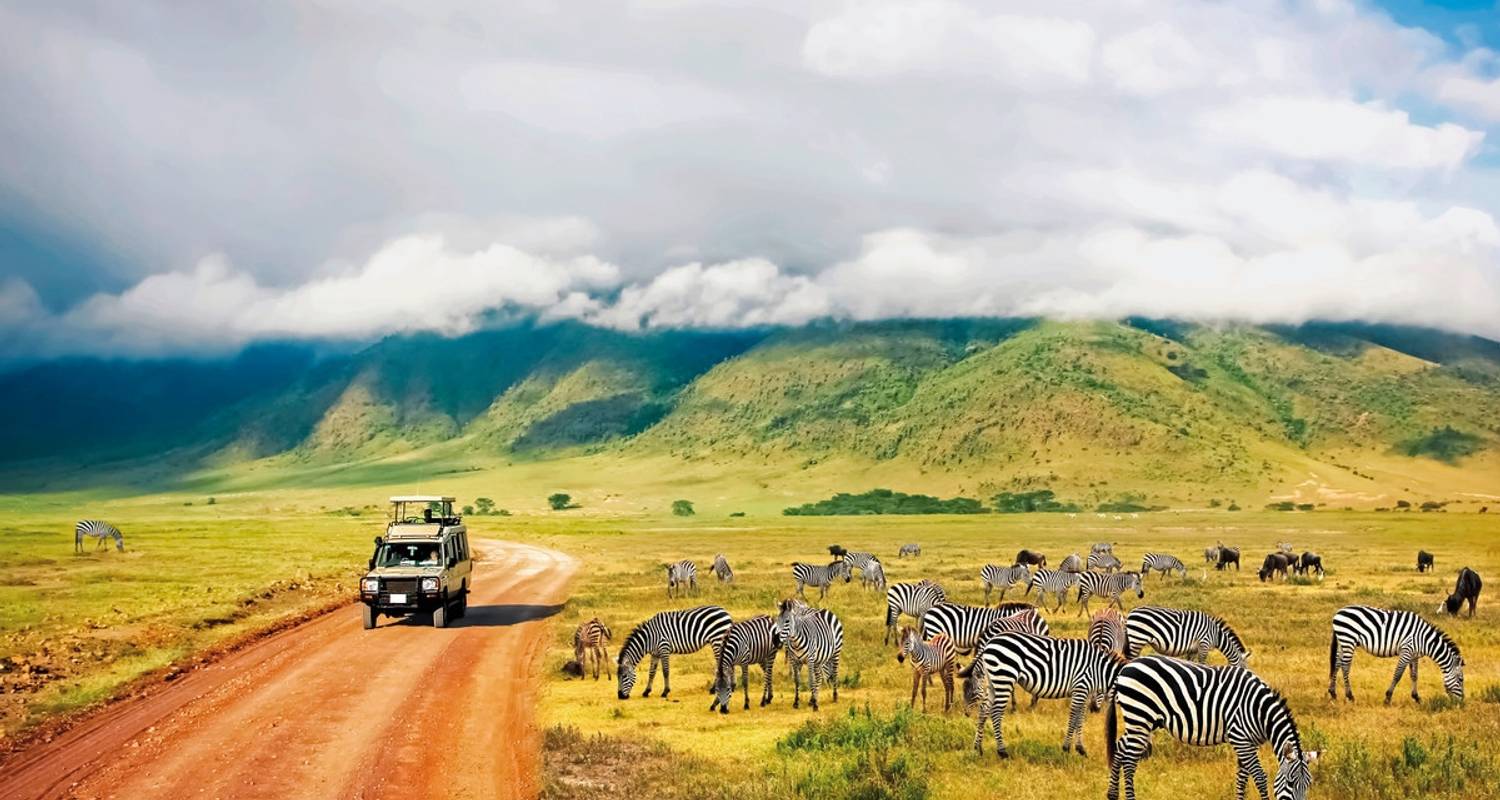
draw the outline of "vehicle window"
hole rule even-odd
[[[416,542],[414,543],[387,543],[382,548],[378,562],[381,567],[411,566],[435,566],[441,563],[440,548],[437,543],[427,542]]]
[[[459,545],[461,554],[460,557],[463,560],[469,560],[469,552],[467,538],[466,534],[461,534],[459,538]]]

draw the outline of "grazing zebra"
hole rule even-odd
[[[831,684],[834,702],[838,701],[838,669],[843,645],[843,626],[838,617],[828,610],[812,609],[800,612],[792,600],[783,600],[780,605],[777,626],[793,671],[794,685],[794,708],[800,708],[801,669],[804,664],[808,667],[811,707],[817,711],[819,689],[824,679]]]
[[[612,632],[598,618],[595,617],[576,628],[574,636],[574,645],[575,659],[581,671],[586,672],[586,657],[593,665],[594,677],[597,681],[600,676],[600,666],[606,664],[608,656],[606,644],[612,640]],[[604,666],[605,675],[609,674],[608,667]]]
[[[1046,555],[1025,549],[1021,549],[1018,553],[1015,559],[1015,563],[1029,566],[1046,567],[1047,563]]]
[[[1462,605],[1467,602],[1469,609],[1468,617],[1472,619],[1476,610],[1477,599],[1482,589],[1482,580],[1478,574],[1468,567],[1463,567],[1458,574],[1454,590],[1437,609],[1439,613],[1445,612],[1453,616],[1457,616]]]
[[[921,547],[915,543],[909,543],[904,545],[899,549],[898,558],[911,557],[919,557],[921,554]]]
[[[1025,607],[1005,616],[1000,617],[990,624],[979,637],[976,649],[980,648],[994,637],[1006,632],[1016,632],[1044,636],[1050,636],[1050,627],[1035,607]]]
[[[758,664],[763,670],[763,690],[760,704],[763,708],[773,700],[773,676],[775,656],[782,646],[780,634],[775,621],[770,616],[760,615],[733,624],[726,634],[717,657],[714,687],[715,699],[708,710],[712,711],[716,708],[723,714],[729,714],[729,702],[735,689],[735,668],[740,666],[744,695],[744,709],[749,710],[749,670],[751,665]]]
[[[123,551],[123,536],[117,528],[105,522],[98,520],[82,520],[75,525],[75,553],[83,553],[83,540],[85,536],[97,538],[95,551],[106,547],[106,539],[113,538],[117,551]]]
[[[1388,705],[1404,671],[1410,670],[1413,700],[1420,702],[1417,684],[1417,664],[1423,656],[1431,658],[1442,669],[1444,689],[1452,699],[1462,701],[1464,694],[1464,661],[1457,646],[1448,635],[1412,612],[1354,605],[1341,608],[1332,618],[1333,633],[1330,648],[1330,698],[1335,698],[1336,673],[1342,671],[1346,699],[1354,701],[1349,675],[1355,649],[1360,648],[1380,658],[1398,657],[1397,667],[1391,683],[1386,692],[1385,701]]]
[[[1142,605],[1126,615],[1126,657],[1133,659],[1139,656],[1143,647],[1148,644],[1159,653],[1206,663],[1208,654],[1216,649],[1223,653],[1232,667],[1244,667],[1250,653],[1238,635],[1221,618],[1204,612]]]
[[[974,687],[965,691],[978,699],[979,708],[974,745],[981,755],[984,726],[987,716],[993,730],[997,754],[1002,758],[1010,757],[1003,739],[1003,714],[1012,702],[1017,685],[1033,694],[1033,706],[1038,699],[1070,698],[1070,715],[1062,746],[1064,753],[1074,748],[1078,754],[1085,755],[1081,729],[1086,707],[1099,708],[1111,692],[1116,676],[1125,662],[1118,653],[1102,650],[1083,639],[1056,639],[1023,633],[1004,633],[987,642],[963,675]]]
[[[896,659],[903,664],[907,657],[911,657],[913,670],[912,696],[910,704],[914,709],[919,686],[921,691],[924,714],[927,709],[927,686],[932,675],[939,675],[945,689],[944,714],[948,713],[951,707],[954,693],[954,675],[957,665],[957,655],[955,647],[947,635],[940,633],[923,642],[915,629],[906,626],[901,632],[899,639],[901,647]]]
[[[872,553],[864,552],[854,552],[846,551],[841,557],[848,568],[852,577],[853,570],[859,570],[862,576],[867,573],[872,564],[879,564],[879,558]]]
[[[1079,573],[1084,570],[1084,562],[1081,556],[1076,553],[1072,553],[1063,559],[1059,565],[1058,569],[1065,572]]]
[[[1113,543],[1099,542],[1091,545],[1090,554],[1105,553],[1112,553]]]
[[[804,587],[813,586],[820,589],[820,600],[826,597],[827,591],[836,578],[842,577],[846,583],[852,580],[847,561],[838,560],[825,565],[817,565],[798,562],[791,563],[792,575],[797,584],[797,596],[805,598]]]
[[[1086,566],[1087,570],[1092,571],[1116,572],[1120,569],[1122,565],[1121,561],[1110,552],[1099,552],[1097,553],[1091,553],[1087,560]]]
[[[651,664],[643,697],[650,696],[657,669],[660,664],[664,682],[661,698],[667,698],[670,692],[670,655],[695,653],[707,644],[713,650],[716,664],[723,638],[733,623],[729,613],[719,606],[702,606],[688,609],[659,612],[631,631],[617,655],[618,699],[628,700],[636,681],[638,664],[647,655],[651,655]]]
[[[881,562],[877,561],[873,561],[864,569],[861,576],[862,586],[869,588],[873,588],[884,591],[887,584],[886,579]]]
[[[1123,611],[1122,593],[1133,589],[1138,599],[1144,598],[1142,574],[1133,572],[1109,573],[1086,572],[1078,575],[1078,592],[1077,599],[1080,604],[1079,615],[1088,612],[1088,602],[1091,597],[1106,598],[1110,604]]]
[[[1045,595],[1050,594],[1055,595],[1057,600],[1057,611],[1061,608],[1065,600],[1066,593],[1077,584],[1080,574],[1042,568],[1038,570],[1031,578],[1024,595],[1029,595],[1034,587],[1038,592],[1038,600],[1045,609]]]
[[[1185,564],[1175,556],[1159,553],[1147,553],[1143,558],[1140,574],[1143,580],[1153,570],[1159,572],[1165,577],[1173,571],[1178,571],[1181,577],[1185,579],[1187,570]]]
[[[1030,581],[1031,575],[1029,568],[1019,564],[1009,567],[1005,567],[994,564],[987,564],[981,569],[980,577],[985,589],[985,605],[988,605],[992,590],[997,588],[1001,591],[999,600],[1003,602],[1006,593],[1013,587]]]
[[[1123,654],[1125,652],[1127,639],[1123,619],[1117,610],[1108,606],[1092,615],[1088,635],[1089,642],[1102,649]]]
[[[929,639],[939,633],[946,634],[960,653],[966,654],[975,650],[986,632],[996,621],[1026,610],[1036,611],[1034,607],[1026,603],[1005,603],[993,608],[943,602],[934,606],[922,616],[918,628],[922,637]]]
[[[1125,800],[1135,800],[1134,780],[1137,764],[1150,752],[1152,732],[1163,727],[1183,743],[1205,746],[1229,743],[1236,753],[1236,799],[1243,800],[1247,784],[1252,777],[1262,798],[1281,800],[1305,800],[1311,781],[1309,766],[1320,754],[1302,749],[1298,729],[1284,698],[1251,671],[1228,667],[1213,667],[1156,656],[1131,661],[1121,668],[1115,681],[1114,699],[1106,713],[1106,741],[1109,753],[1110,775],[1107,799],[1118,800],[1123,777]],[[1267,779],[1257,751],[1264,742],[1270,744],[1279,762],[1272,795],[1267,794]],[[1124,717],[1124,732],[1120,735],[1116,707]]]
[[[1417,569],[1419,573],[1434,569],[1435,565],[1435,559],[1434,555],[1424,550],[1419,550],[1417,557]]]
[[[663,565],[666,572],[668,598],[686,594],[690,592],[696,593],[697,585],[696,581],[697,573],[696,565],[691,560],[684,560],[673,564]]]
[[[733,571],[727,561],[726,557],[722,554],[716,554],[710,569],[713,574],[723,583],[731,583],[734,578]]]
[[[890,585],[886,592],[887,607],[885,645],[889,645],[891,638],[896,632],[897,624],[901,613],[912,617],[920,622],[924,614],[935,605],[946,601],[946,595],[941,586],[929,580],[924,580],[916,583],[898,583]]]

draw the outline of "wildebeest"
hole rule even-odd
[[[1439,608],[1439,612],[1444,611],[1456,617],[1461,607],[1466,601],[1469,609],[1467,617],[1472,618],[1476,610],[1477,598],[1482,588],[1482,581],[1477,573],[1465,566],[1459,571],[1454,591]]]
[[[1218,570],[1224,570],[1231,562],[1235,567],[1238,572],[1241,567],[1240,556],[1240,549],[1221,545],[1218,548],[1217,561],[1215,568]]]
[[[828,547],[828,552],[835,558],[842,558],[847,552],[847,550],[839,545],[835,544]]]
[[[1258,574],[1259,579],[1263,582],[1267,581],[1278,575],[1284,580],[1287,576],[1288,569],[1292,562],[1292,557],[1284,553],[1278,552],[1266,555],[1263,565]]]
[[[1305,575],[1311,570],[1315,570],[1321,580],[1324,574],[1321,558],[1318,554],[1310,552],[1304,552],[1293,566],[1294,571],[1300,575]]]
[[[1433,554],[1423,550],[1419,550],[1417,557],[1417,571],[1424,572],[1433,569],[1435,563]]]
[[[1015,560],[1016,564],[1039,567],[1046,567],[1047,563],[1047,559],[1045,555],[1025,549],[1021,549],[1018,553]]]

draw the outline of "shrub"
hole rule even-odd
[[[995,495],[992,499],[995,510],[1000,513],[1065,512],[1076,512],[1080,510],[1079,505],[1072,503],[1057,502],[1053,490],[1043,489],[1034,491],[1018,493],[1004,492]]]
[[[1483,752],[1476,743],[1451,736],[1420,739],[1408,735],[1403,741],[1399,752],[1386,756],[1380,755],[1360,739],[1338,745],[1316,772],[1319,793],[1329,797],[1356,797],[1374,800],[1402,800],[1419,797],[1429,800],[1455,800],[1483,795],[1500,782],[1500,767],[1492,756]]]
[[[958,497],[946,499],[925,495],[913,495],[886,489],[875,489],[859,495],[840,493],[830,499],[783,509],[783,515],[799,516],[946,514],[974,514],[987,512],[979,501],[971,498]]]
[[[1217,498],[1211,498],[1208,502],[1208,508],[1218,508],[1222,505],[1221,501]]]
[[[1483,449],[1484,443],[1483,439],[1477,435],[1457,430],[1450,426],[1434,429],[1426,434],[1404,442],[1399,446],[1399,450],[1406,455],[1414,457],[1424,456],[1448,463],[1454,463]]]
[[[563,510],[575,507],[572,503],[571,495],[564,493],[554,493],[547,498],[547,502],[552,510]]]
[[[1226,511],[1238,511],[1242,509],[1235,501],[1231,501],[1227,507]]]
[[[1395,507],[1399,509],[1408,509],[1411,507],[1411,503],[1408,501],[1403,499],[1396,502]]]
[[[684,499],[674,500],[671,506],[672,513],[676,516],[684,517],[693,516],[695,512],[692,501]]]
[[[1265,506],[1266,510],[1277,511],[1287,511],[1287,512],[1295,510],[1296,506],[1292,501],[1279,501],[1277,502],[1269,503]]]
[[[470,516],[474,515],[474,507],[471,505],[466,505],[462,507],[462,515],[466,516]]]
[[[738,517],[744,517],[746,516],[745,512],[741,511],[736,511],[729,514],[729,517],[733,518]]]
[[[1295,505],[1298,511],[1313,511],[1315,507],[1314,504],[1308,503],[1303,503]]]
[[[475,499],[475,505],[478,514],[487,515],[493,512],[494,506],[494,502],[491,498],[485,497],[479,497]]]
[[[216,497],[209,497],[206,501],[206,505],[216,505]]]

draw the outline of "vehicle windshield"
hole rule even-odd
[[[440,545],[434,542],[404,542],[400,543],[388,543],[382,546],[377,562],[380,567],[414,566],[438,566],[440,562]]]

